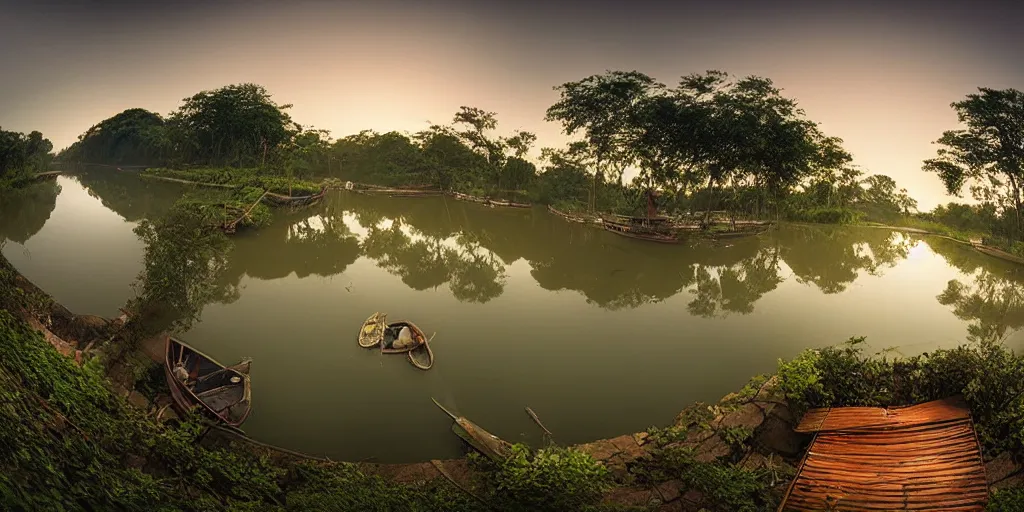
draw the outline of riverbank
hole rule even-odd
[[[886,381],[896,377],[892,364],[874,363],[842,348],[810,352],[781,365],[777,376],[756,378],[741,390],[712,405],[693,404],[668,426],[564,448],[551,448],[533,452],[522,446],[522,455],[503,465],[488,464],[474,457],[407,464],[339,463],[306,457],[214,432],[202,436],[202,427],[186,417],[161,426],[151,418],[164,404],[158,396],[149,397],[144,382],[115,384],[112,391],[89,390],[89,394],[107,394],[146,417],[142,422],[161,436],[180,435],[184,424],[200,458],[226,471],[238,465],[275,484],[280,492],[272,498],[250,489],[272,511],[275,498],[291,510],[337,509],[292,507],[296,488],[327,482],[341,487],[322,490],[322,499],[334,499],[333,492],[355,492],[347,486],[361,485],[375,491],[354,493],[350,499],[377,500],[385,492],[424,504],[395,510],[433,510],[426,503],[449,510],[484,510],[481,500],[496,510],[572,510],[568,508],[530,507],[539,503],[603,504],[604,510],[700,510],[770,510],[784,492],[810,437],[794,433],[793,426],[805,407],[825,405],[888,404],[926,400],[935,394],[968,393],[986,451],[989,479],[994,489],[1017,488],[1024,478],[1014,460],[1022,441],[1011,429],[1015,418],[1024,418],[1008,399],[1022,386],[1011,377],[1024,369],[1019,357],[988,349],[964,348],[910,360],[912,380]],[[4,310],[35,313],[20,318],[43,336],[37,343],[68,362],[82,362],[53,371],[55,379],[64,379],[62,372],[88,371],[92,353],[87,346],[105,336],[118,321],[77,320],[0,259],[8,277],[3,290],[22,290],[5,298],[18,297],[18,308],[5,305]],[[157,472],[166,461],[148,451],[144,455],[115,452],[114,457],[143,457],[136,462]],[[79,424],[76,404],[56,410],[89,436],[104,437]],[[225,502],[243,503],[219,475],[211,485],[217,494],[226,493]],[[161,441],[151,441],[148,450],[166,450]],[[848,375],[865,374],[866,382],[851,381]],[[300,485],[283,479],[282,474],[299,477]],[[993,416],[992,409],[1008,411],[1008,417]],[[60,327],[85,324],[99,330]],[[37,360],[8,355],[6,361]],[[345,501],[355,509],[368,502]],[[48,404],[35,412],[46,418]],[[551,463],[554,456],[572,464]],[[251,461],[266,458],[265,467]],[[34,371],[31,366],[10,371]],[[42,344],[45,338],[57,351]]]

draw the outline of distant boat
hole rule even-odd
[[[165,364],[165,375],[171,394],[175,408],[180,414],[184,414],[195,406],[199,406],[202,413],[208,417],[223,422],[232,427],[238,428],[247,418],[251,411],[251,394],[249,373],[251,361],[247,359],[234,366],[226,367],[180,340],[168,336],[166,341]]]
[[[458,416],[444,408],[437,400],[432,398],[433,403],[454,420],[452,430],[468,444],[484,455],[494,460],[499,461],[506,459],[511,454],[511,445],[478,426],[464,417]]]

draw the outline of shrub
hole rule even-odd
[[[811,208],[794,211],[790,215],[790,220],[805,222],[829,224],[851,224],[857,222],[860,216],[858,212],[845,208]]]
[[[493,498],[489,500],[498,510],[517,511],[554,511],[579,510],[595,506],[611,482],[607,469],[597,463],[590,455],[575,449],[552,447],[533,452],[525,445],[517,444],[512,447],[511,455],[504,461],[496,463],[475,454],[471,454],[471,462],[485,474],[484,485]]]
[[[1024,446],[1024,360],[999,343],[983,341],[909,358],[893,359],[865,356],[863,352],[864,338],[852,338],[846,344],[817,351],[808,351],[788,362],[780,361],[778,373],[781,387],[791,405],[799,411],[811,407],[840,406],[872,406],[909,405],[962,394],[970,408],[981,442],[986,450],[993,454],[1006,450],[1020,451]]]

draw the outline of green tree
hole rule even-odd
[[[213,165],[262,166],[281,157],[284,147],[298,131],[285,111],[291,105],[277,105],[264,87],[254,84],[239,84],[226,86],[212,91],[203,91],[183,100],[183,105],[171,115],[169,121],[175,133],[176,150],[189,156],[189,162]]]
[[[561,122],[564,133],[571,136],[582,132],[594,159],[593,184],[591,198],[591,209],[596,208],[598,182],[603,180],[606,175],[612,175],[620,183],[623,172],[634,159],[629,120],[636,117],[635,109],[648,95],[652,89],[661,87],[650,77],[636,71],[612,71],[601,75],[593,75],[579,81],[566,83],[555,88],[560,94],[560,99],[546,111],[546,120]]]
[[[0,129],[0,188],[4,188],[4,183],[13,183],[17,185],[21,182],[25,182],[28,177],[35,173],[42,172],[46,170],[52,158],[51,152],[53,148],[52,143],[37,131],[33,131],[26,135],[19,132],[7,131]]]
[[[950,194],[959,196],[965,184],[972,182],[977,186],[971,190],[977,199],[995,203],[1006,211],[1012,211],[1015,227],[1010,237],[1020,240],[1022,189],[1024,185],[1024,92],[1014,89],[999,90],[979,87],[979,92],[967,95],[966,99],[951,104],[964,128],[944,132],[936,143],[941,146],[937,152],[937,157],[924,161],[923,170],[937,173]]]
[[[60,153],[59,159],[75,162],[120,165],[162,165],[166,163],[170,155],[171,148],[170,135],[165,121],[160,115],[141,108],[134,108],[126,110],[91,127],[83,134],[79,136],[77,141]]]

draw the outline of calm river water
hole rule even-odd
[[[778,359],[864,335],[873,351],[894,347],[905,356],[960,344],[970,335],[1004,335],[1011,348],[1020,349],[1024,322],[1024,270],[940,238],[910,236],[883,229],[785,225],[757,238],[668,246],[624,238],[590,227],[568,223],[542,210],[504,210],[436,198],[377,198],[336,191],[322,204],[299,212],[279,213],[269,228],[236,236],[228,273],[221,284],[228,300],[207,306],[198,325],[180,337],[227,364],[252,356],[253,413],[243,428],[256,439],[304,452],[345,460],[412,461],[458,456],[462,446],[431,397],[506,440],[539,443],[539,430],[523,410],[533,408],[560,443],[578,443],[668,424],[679,410],[695,401],[713,401],[743,385],[751,375],[774,371]],[[165,211],[184,190],[179,185],[141,180],[125,173],[91,173],[40,185],[14,198],[0,198],[0,237],[9,239],[2,252],[29,278],[75,312],[113,316],[132,294],[132,282],[141,269],[142,245],[131,230],[140,219]],[[375,311],[415,322],[434,338],[435,366],[427,373],[414,368],[401,356],[384,356],[355,344],[359,325]]]

